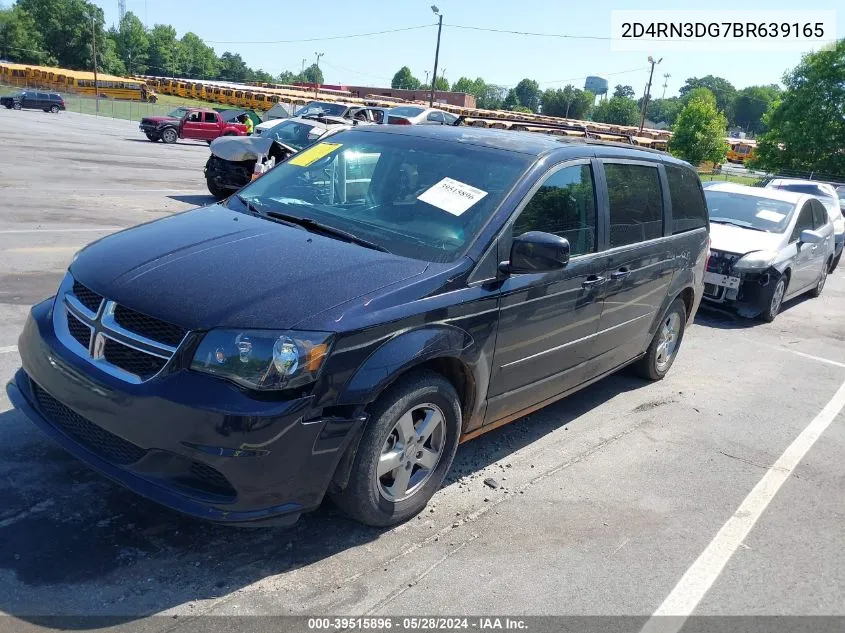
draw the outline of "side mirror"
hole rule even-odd
[[[803,230],[800,235],[800,242],[805,243],[815,244],[820,243],[825,239],[820,233],[812,230]]]
[[[568,264],[570,257],[570,245],[567,239],[553,234],[537,231],[531,231],[514,238],[511,246],[510,261],[500,264],[500,271],[506,274],[515,274],[545,272],[563,269]]]

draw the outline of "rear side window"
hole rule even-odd
[[[530,231],[542,231],[565,237],[570,243],[571,255],[575,256],[594,252],[596,248],[596,205],[591,165],[572,165],[561,169],[547,177],[520,214],[513,227],[513,235],[517,236]]]
[[[663,205],[658,169],[652,166],[631,164],[605,163],[605,170],[609,195],[610,243],[611,248],[632,244],[661,237],[663,233]]]
[[[204,114],[204,119],[206,123],[217,123],[217,116],[215,113],[207,112],[205,113]]]
[[[813,200],[811,201],[813,216],[813,221],[814,229],[822,228],[828,221],[828,213],[824,206],[817,200]]]
[[[672,210],[673,222],[672,233],[676,234],[704,227],[707,223],[707,211],[704,197],[700,186],[698,177],[692,170],[666,165],[665,168],[667,176],[670,196],[672,203]]]

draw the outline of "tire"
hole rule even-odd
[[[336,505],[352,518],[367,525],[383,527],[403,522],[420,512],[440,486],[453,461],[461,428],[461,412],[459,398],[453,386],[439,374],[429,371],[418,371],[403,377],[382,394],[376,402],[353,462],[349,482],[344,491],[329,493]],[[441,419],[433,428],[433,432],[420,443],[418,434],[424,421]],[[383,455],[395,455],[396,469],[384,469],[379,477],[379,464],[384,463]],[[424,461],[432,468],[426,468],[417,461],[425,453]]]
[[[822,294],[830,268],[832,267],[830,262],[826,262],[816,286],[808,293],[810,297],[815,298],[819,297]]]
[[[168,144],[172,144],[176,143],[178,139],[178,135],[177,131],[173,128],[165,128],[161,133],[161,139],[163,143]]]
[[[780,312],[787,287],[789,279],[787,275],[783,274],[775,280],[772,295],[770,298],[767,306],[759,317],[766,322],[772,322]]]
[[[642,378],[654,381],[662,380],[670,369],[676,357],[684,336],[687,317],[686,307],[682,299],[676,298],[663,316],[645,355],[633,365],[634,372]]]
[[[831,273],[835,272],[839,264],[842,255],[841,251],[833,260],[830,265],[828,272]]]
[[[21,110],[22,108],[22,106],[20,102],[16,102],[13,104],[13,108],[16,110]]]
[[[160,137],[157,135],[149,133],[145,133],[145,135],[149,141],[154,142],[160,141]]]
[[[227,189],[219,187],[215,184],[212,178],[207,178],[207,187],[211,195],[215,197],[217,200],[221,200],[229,196],[231,194]]]
[[[57,105],[53,105],[49,108],[49,112],[53,114],[57,114],[59,112],[59,108]]]

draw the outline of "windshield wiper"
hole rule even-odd
[[[239,194],[235,193],[232,197],[236,198],[239,202],[247,208],[253,215],[260,216],[263,214],[256,204],[247,198]]]
[[[764,232],[768,232],[767,230],[757,227],[755,227],[749,224],[744,224],[724,219],[715,219],[711,218],[710,221],[716,223],[732,225],[740,228],[758,231]]]
[[[265,211],[262,215],[295,225],[301,226],[307,230],[320,233],[360,245],[370,249],[386,253],[390,252],[384,247],[348,232],[319,222],[309,218],[290,215],[275,211]]]

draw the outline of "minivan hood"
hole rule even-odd
[[[755,251],[779,249],[784,239],[784,234],[763,232],[719,223],[711,222],[710,227],[711,249],[733,253],[743,254]]]
[[[206,329],[223,326],[249,328],[291,328],[302,320],[347,301],[426,271],[427,262],[396,256],[233,211],[217,204],[152,222],[110,235],[86,247],[69,268],[74,278],[96,292],[123,305],[189,329]]]

